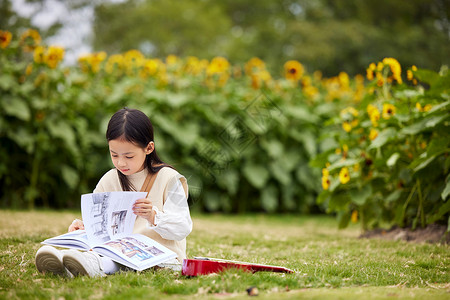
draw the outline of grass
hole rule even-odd
[[[338,230],[334,219],[323,216],[316,217],[252,215],[239,216],[221,215],[193,215],[194,229],[188,240],[188,257],[205,256],[284,266],[295,270],[296,274],[285,274],[262,272],[252,274],[241,271],[232,270],[217,274],[188,278],[183,277],[180,273],[166,270],[149,270],[142,272],[125,272],[102,278],[83,278],[67,279],[39,273],[34,266],[34,255],[43,239],[63,233],[72,220],[80,215],[72,212],[39,211],[25,212],[0,210],[0,299],[183,299],[232,299],[248,298],[246,288],[253,286],[257,287],[261,299],[359,299],[363,297],[369,299],[450,299],[450,246],[439,244],[414,244],[401,241],[395,241],[358,239],[359,229],[355,224],[344,230]]]

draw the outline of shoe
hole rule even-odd
[[[103,270],[101,259],[98,254],[91,251],[84,252],[73,250],[69,250],[64,253],[62,261],[64,266],[75,276],[85,275],[91,277],[102,277],[106,276]]]
[[[42,273],[52,273],[56,275],[72,278],[73,276],[66,268],[63,263],[63,256],[64,251],[57,250],[57,249],[51,246],[45,245],[38,250],[35,257],[35,264],[38,270]]]

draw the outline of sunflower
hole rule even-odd
[[[370,103],[367,107],[367,112],[371,121],[373,126],[376,127],[378,126],[378,121],[380,118],[380,113],[378,109],[378,108],[371,104]]]
[[[64,48],[56,46],[50,46],[45,53],[43,58],[43,62],[53,69],[61,62],[64,56]]]
[[[261,70],[257,72],[256,72],[251,75],[252,83],[252,87],[255,89],[257,89],[261,87],[264,82],[266,85],[270,82],[272,78],[270,74],[267,70]]]
[[[369,81],[372,81],[374,78],[374,72],[376,69],[376,65],[373,63],[372,62],[366,70],[366,76]]]
[[[373,141],[378,135],[378,130],[377,130],[373,128],[371,128],[370,131],[369,135],[369,139]]]
[[[43,46],[38,46],[34,49],[33,54],[33,56],[34,62],[38,64],[43,63],[44,59],[45,49]]]
[[[411,68],[412,69],[407,70],[407,77],[408,81],[412,81],[414,85],[417,85],[417,79],[414,78],[414,72],[418,71],[417,70],[417,68],[414,64]]]
[[[319,94],[319,91],[317,87],[311,85],[307,85],[309,86],[303,87],[303,91],[305,95],[312,99],[317,97],[316,96]]]
[[[345,167],[341,169],[339,173],[339,179],[342,184],[345,184],[349,182],[350,178],[349,171],[347,167]]]
[[[140,51],[133,49],[124,53],[124,65],[126,68],[128,74],[131,75],[136,68],[140,68],[144,63],[145,57]]]
[[[324,190],[328,190],[330,185],[329,174],[329,170],[325,168],[323,169],[322,170],[322,186]]]
[[[229,70],[230,64],[227,59],[226,59],[223,57],[214,57],[210,63],[207,68],[207,72],[209,75],[225,73],[226,72]]]
[[[116,69],[120,70],[123,68],[124,64],[124,59],[123,55],[119,54],[113,54],[115,55],[111,55],[108,59],[105,66],[105,71],[109,74],[113,73]]]
[[[101,51],[101,52],[94,53],[81,57],[80,58],[80,64],[86,64],[82,67],[84,71],[86,71],[90,69],[93,73],[97,73],[99,72],[101,63],[105,60],[107,56],[106,52]]]
[[[12,38],[12,34],[8,31],[6,31],[0,30],[0,48],[5,49],[10,43]]]
[[[432,106],[430,104],[426,104],[423,108],[422,106],[418,101],[416,104],[416,109],[420,112],[429,112],[427,111],[431,110]]]
[[[159,66],[158,60],[154,59],[146,59],[142,68],[140,72],[140,76],[143,78],[147,78],[149,76],[156,74],[158,70]]]
[[[288,61],[284,64],[285,78],[289,80],[296,81],[297,81],[302,77],[304,72],[304,68],[302,64],[300,62],[293,60],[289,60],[291,61]]]
[[[24,52],[32,52],[41,42],[41,37],[37,30],[32,29],[28,29],[22,34],[20,39],[20,43],[23,47]]]
[[[33,65],[30,63],[29,63],[26,68],[25,71],[26,76],[28,76],[32,73],[33,69]]]
[[[205,68],[204,60],[198,60],[200,59],[194,56],[189,56],[184,66],[184,68],[185,72],[189,74],[196,75],[200,74]]]
[[[351,131],[352,127],[352,126],[348,121],[344,121],[342,125],[343,128],[347,133]]]
[[[264,70],[266,69],[265,64],[262,60],[256,57],[253,57],[246,63],[244,69],[245,69],[245,73],[249,76],[253,75],[254,73],[258,73],[259,71]]]
[[[384,58],[383,60],[383,64],[389,66],[392,73],[391,79],[395,80],[400,84],[402,84],[401,71],[401,66],[399,62],[396,59],[392,58]]]
[[[166,65],[169,66],[175,65],[177,64],[179,60],[177,56],[172,54],[171,54],[166,57]]]
[[[338,76],[338,78],[341,88],[345,89],[349,88],[350,80],[348,74],[345,72],[340,72]]]
[[[382,115],[384,119],[388,119],[392,117],[395,113],[396,109],[394,105],[388,103],[384,103],[386,104],[383,104],[383,108]]]

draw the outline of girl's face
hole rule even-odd
[[[132,143],[122,139],[117,139],[109,141],[109,148],[112,161],[114,165],[122,174],[127,175],[131,175],[144,169],[144,164],[146,157],[146,155],[151,153],[154,149],[154,143],[152,142],[149,143],[146,148],[142,148]]]

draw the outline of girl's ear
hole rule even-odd
[[[151,143],[150,141],[145,149],[145,154],[147,155],[154,151],[154,143],[152,140]]]

